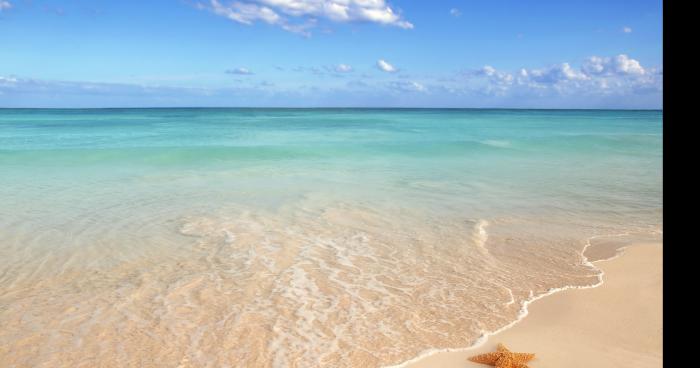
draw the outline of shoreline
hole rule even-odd
[[[657,279],[643,281],[658,281],[658,291],[652,295],[650,299],[658,299],[656,304],[661,305],[662,293],[660,282],[662,278],[662,241],[636,242],[615,248],[611,257],[591,261],[584,255],[591,245],[592,237],[582,251],[583,263],[600,270],[598,283],[584,286],[566,286],[553,289],[524,302],[521,313],[515,321],[493,332],[483,334],[472,346],[460,348],[435,349],[426,351],[414,358],[399,364],[385,367],[390,368],[467,367],[482,367],[482,365],[467,361],[467,357],[491,351],[495,348],[497,338],[508,346],[509,340],[526,342],[537,339],[528,330],[540,330],[545,319],[539,310],[549,309],[559,314],[572,312],[563,309],[561,303],[571,308],[569,304],[578,302],[591,296],[578,294],[604,289],[603,294],[610,294],[613,288],[617,289],[620,279],[624,278],[626,271],[632,271],[636,277],[640,267],[634,267],[639,261],[658,263],[659,267],[653,270],[659,272],[653,274]],[[623,289],[631,287],[634,294],[636,281],[643,282],[629,277],[624,280],[625,284]],[[651,363],[641,366],[661,367],[661,343],[658,343],[659,360],[652,357],[650,361],[658,360],[658,364]],[[589,319],[573,312],[568,318],[580,321]],[[598,298],[587,303],[603,303],[612,310],[605,299]],[[602,367],[598,361],[586,361],[581,367],[591,364]],[[538,311],[536,317],[524,318],[532,314],[531,307]],[[657,314],[659,325],[662,325],[660,308]],[[611,268],[613,272],[612,277],[604,281]],[[634,299],[634,295],[626,295],[626,300]],[[579,341],[580,345],[586,346],[587,341]],[[625,314],[634,310],[620,310]],[[561,328],[561,333],[567,333],[566,328]],[[530,349],[537,353],[538,346]],[[613,286],[605,288],[612,280]],[[514,344],[513,350],[518,351],[518,347]],[[661,339],[661,332],[658,332],[657,338]],[[639,355],[644,355],[645,351],[639,351]],[[531,304],[541,299],[541,303]],[[549,341],[550,346],[557,344]],[[601,268],[600,263],[606,263]],[[589,316],[594,320],[596,316]],[[605,334],[604,330],[598,333]],[[559,366],[555,363],[552,367]]]

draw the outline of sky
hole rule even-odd
[[[662,109],[663,82],[662,1],[641,0],[431,0],[150,0],[146,1],[66,0],[0,0],[0,107],[166,107],[173,106],[230,107],[446,107]]]

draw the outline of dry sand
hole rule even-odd
[[[447,368],[487,367],[480,364],[468,362],[467,357],[495,350],[496,343],[502,342],[513,351],[537,353],[537,358],[529,363],[532,368],[619,367],[662,367],[662,245],[646,243],[629,246],[620,257],[594,263],[605,271],[604,284],[595,288],[563,291],[536,301],[528,306],[529,314],[520,322],[511,328],[489,337],[487,343],[472,349],[434,354],[406,366],[412,368],[440,367]]]

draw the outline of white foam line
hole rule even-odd
[[[514,303],[515,303],[515,298],[513,293],[511,289],[509,288],[503,287],[508,291],[510,298],[510,299],[508,302],[503,304],[504,306],[508,306]]]
[[[476,243],[478,250],[485,255],[490,256],[490,252],[488,250],[485,246],[489,236],[488,232],[486,231],[486,227],[489,226],[489,222],[485,220],[480,220],[476,223],[475,227],[477,231],[477,236]]]
[[[598,271],[598,282],[590,285],[578,286],[569,285],[557,288],[551,288],[546,292],[535,297],[530,290],[530,298],[522,302],[522,306],[517,318],[510,323],[494,331],[483,333],[471,346],[458,348],[429,349],[421,353],[416,357],[396,365],[388,366],[383,368],[404,368],[411,364],[430,356],[440,353],[451,352],[459,352],[472,350],[481,346],[488,341],[489,337],[495,335],[512,327],[525,318],[529,312],[527,308],[530,303],[561,291],[572,289],[586,289],[595,288],[603,284],[604,271],[598,268],[584,255],[587,248],[591,246],[591,240],[602,237],[610,237],[631,235],[628,233],[619,233],[621,234],[603,235],[592,236],[587,239],[586,244],[580,253],[582,260],[582,264],[590,267]],[[616,255],[610,258],[594,261],[597,262],[610,260],[620,256],[626,247],[622,247]]]

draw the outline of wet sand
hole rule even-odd
[[[662,245],[657,243],[634,244],[625,249],[621,256],[606,260],[595,261],[595,265],[605,272],[603,285],[595,288],[563,291],[536,301],[528,306],[529,314],[520,322],[511,328],[489,337],[487,342],[472,349],[434,354],[406,365],[411,368],[441,367],[450,368],[486,367],[466,360],[469,356],[494,351],[497,343],[502,342],[513,351],[537,353],[537,357],[529,365],[534,368],[561,367],[662,367]]]

